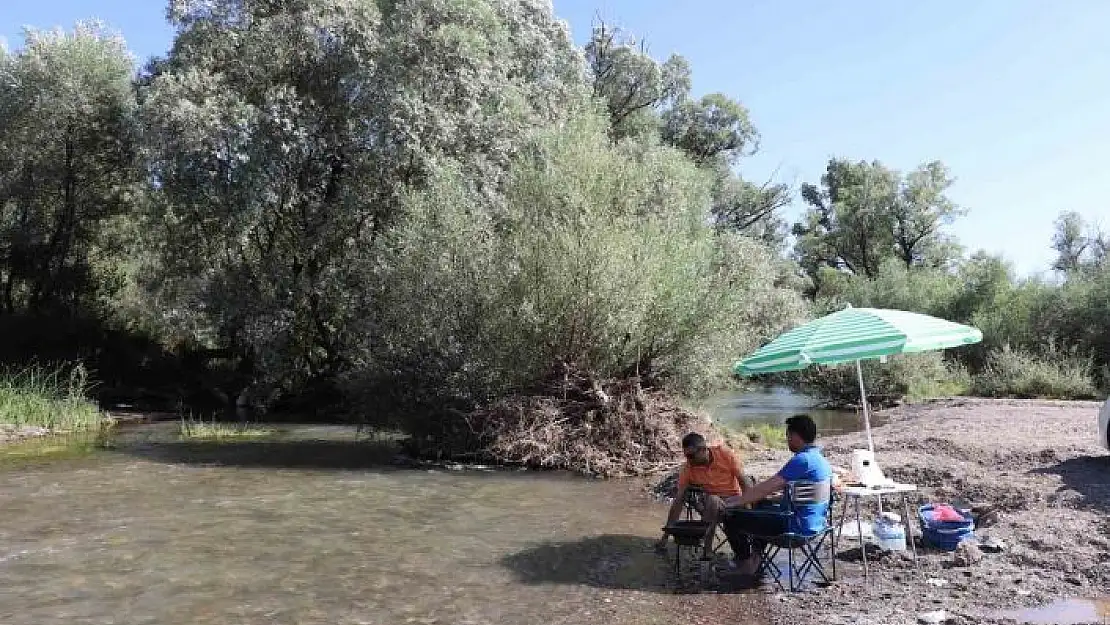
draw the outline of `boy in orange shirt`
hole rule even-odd
[[[677,491],[668,515],[667,525],[677,521],[681,515],[687,489],[691,486],[699,486],[706,494],[695,505],[703,519],[709,523],[702,559],[708,559],[711,553],[716,524],[724,508],[735,504],[744,491],[745,479],[741,462],[737,456],[723,445],[709,447],[702,434],[690,433],[683,438],[682,445],[686,461],[680,469]],[[664,533],[657,545],[657,550],[666,550],[667,534]]]

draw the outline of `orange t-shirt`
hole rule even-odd
[[[737,477],[741,473],[742,463],[735,454],[723,446],[714,446],[709,448],[711,455],[711,462],[707,465],[693,465],[687,461],[679,471],[679,489],[693,485],[700,486],[709,494],[725,498],[741,494],[741,489]]]

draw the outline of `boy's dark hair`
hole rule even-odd
[[[682,445],[683,449],[706,447],[706,440],[700,433],[692,432],[684,436],[682,440]]]
[[[786,428],[788,433],[795,433],[807,444],[813,444],[817,437],[817,427],[812,418],[807,415],[794,415],[786,420]]]

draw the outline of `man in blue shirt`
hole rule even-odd
[[[825,482],[831,490],[834,472],[815,444],[817,429],[815,422],[808,415],[797,415],[786,420],[786,434],[788,447],[795,454],[776,475],[744,491],[740,498],[729,501],[729,510],[724,522],[729,534],[751,534],[769,536],[791,532],[803,535],[812,535],[824,529],[828,502],[796,506],[793,516],[787,517],[758,508],[747,509],[773,494],[783,491],[789,483],[798,481]],[[756,574],[763,545],[756,540],[736,541],[743,545],[735,556],[743,574]]]

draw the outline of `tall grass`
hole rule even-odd
[[[96,428],[104,419],[96,404],[87,397],[89,386],[87,371],[82,365],[62,365],[48,368],[37,364],[18,369],[0,370],[0,423],[12,424],[18,426],[35,426],[57,431],[75,431]]]

